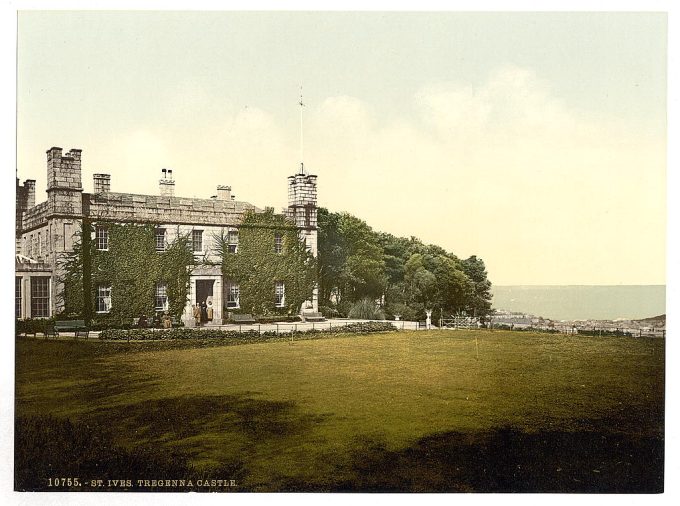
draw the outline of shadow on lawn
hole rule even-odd
[[[257,446],[272,441],[278,442],[307,433],[314,424],[321,423],[326,417],[301,413],[294,402],[271,401],[252,398],[246,394],[225,396],[177,397],[97,409],[77,422],[55,417],[17,417],[15,427],[15,490],[50,490],[47,479],[58,477],[81,477],[81,481],[87,479],[182,479],[215,478],[236,480],[240,488],[230,490],[243,490],[244,478],[248,475],[246,462],[240,458],[243,450],[247,454]],[[198,469],[191,465],[190,460],[207,449],[213,457],[218,454],[220,462],[207,468]],[[179,489],[134,486],[128,490],[174,491]],[[201,491],[225,489],[203,487]],[[71,490],[92,490],[90,486]]]
[[[258,491],[433,492],[513,492],[654,493],[663,491],[663,440],[662,436],[625,434],[602,430],[576,432],[560,431],[524,432],[516,429],[504,428],[496,431],[464,433],[451,432],[427,436],[406,449],[390,450],[380,441],[359,438],[353,441],[354,450],[348,464],[337,462],[334,472],[305,481],[294,479],[273,479],[270,485],[258,484]],[[51,417],[17,418],[15,464],[15,490],[54,490],[47,487],[47,478],[61,476],[78,476],[82,479],[197,479],[202,477],[233,479],[240,485],[234,491],[247,491],[249,480],[247,456],[242,460],[235,454],[223,454],[220,463],[207,469],[197,470],[189,463],[190,457],[182,450],[169,450],[161,444],[138,445],[129,450],[119,446],[110,432],[99,427]],[[277,438],[306,431],[313,419],[294,419],[293,406],[286,403],[269,403],[242,399],[207,399],[196,402],[192,407],[194,415],[212,409],[228,409],[233,415],[233,425],[225,426],[225,430],[241,429],[248,434],[252,445],[261,442],[259,438]],[[168,411],[151,404],[148,409],[156,414],[160,427],[148,430],[148,435],[173,433],[177,428],[161,422]],[[129,490],[174,491],[184,488],[133,488]],[[200,433],[200,427],[192,424],[192,429],[178,434],[188,436]],[[226,488],[200,488],[217,492]]]
[[[284,438],[305,433],[315,424],[323,421],[325,417],[300,413],[295,403],[288,401],[274,401],[253,398],[246,393],[242,395],[189,396],[155,399],[132,404],[97,409],[88,418],[88,422],[96,426],[114,423],[117,431],[134,431],[137,439],[146,439],[150,441],[176,441],[208,433],[239,435],[248,440],[259,442],[273,438]]]
[[[658,493],[663,492],[663,464],[664,449],[662,437],[613,434],[607,431],[583,432],[548,431],[529,433],[509,428],[494,431],[471,433],[448,432],[424,437],[408,449],[389,451],[382,442],[372,440],[356,441],[361,448],[354,452],[349,471],[335,474],[344,477],[334,482],[321,485],[288,481],[280,491],[411,492],[459,492]]]
[[[194,468],[184,453],[169,451],[155,445],[139,446],[129,449],[119,446],[108,431],[81,423],[73,423],[69,420],[46,416],[17,418],[15,428],[15,464],[14,487],[18,491],[185,491],[183,487],[157,487],[137,486],[136,480],[178,479],[195,480],[206,477],[204,473]],[[237,458],[225,458],[224,462],[210,470],[210,477],[233,479],[240,482],[245,473],[244,464]],[[59,478],[78,478],[80,485],[68,482],[56,487],[50,485],[50,481]],[[133,481],[131,485],[113,485],[107,480],[129,480]],[[201,491],[219,491],[225,488],[224,487],[202,487]],[[102,486],[94,486],[91,480],[102,480]]]

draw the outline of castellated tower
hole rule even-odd
[[[82,199],[83,190],[81,176],[81,149],[72,149],[63,155],[61,147],[51,147],[47,152],[47,214],[51,219],[52,241],[57,251],[71,251],[73,246],[74,234],[78,231],[83,214]]]
[[[308,248],[315,257],[317,253],[317,176],[307,174],[302,171],[288,178],[288,204],[287,215],[301,231],[301,234],[305,239]]]
[[[286,211],[287,217],[293,221],[300,231],[300,236],[305,242],[307,248],[313,256],[317,257],[317,176],[305,173],[302,163],[299,173],[288,177],[288,207]],[[302,312],[318,312],[318,288],[314,288],[312,300],[303,304]]]
[[[82,217],[82,194],[83,190],[81,179],[81,149],[73,149],[62,156],[62,149],[58,147],[52,147],[47,152],[47,180],[48,206],[48,213],[62,215]]]

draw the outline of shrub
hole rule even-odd
[[[341,300],[337,305],[336,307],[340,317],[347,317],[353,305],[352,301],[346,300]]]
[[[300,320],[299,315],[282,316],[278,315],[274,315],[270,316],[257,316],[255,317],[259,323],[265,324],[269,323],[286,322],[299,322]]]
[[[226,341],[231,341],[235,344],[245,343],[262,342],[288,336],[290,333],[278,333],[274,331],[259,332],[255,329],[242,332],[213,329],[192,329],[182,328],[166,330],[136,329],[125,330],[117,329],[106,329],[99,334],[100,339],[115,340],[153,341],[158,340],[213,340],[218,339]],[[295,335],[327,335],[394,331],[398,329],[388,322],[359,322],[348,325],[332,327],[332,324],[325,328],[295,332]]]
[[[15,334],[32,334],[43,333],[47,325],[54,325],[55,321],[54,317],[50,318],[37,318],[17,319],[15,323]]]
[[[356,302],[351,308],[348,313],[348,317],[351,318],[373,320],[382,320],[386,318],[383,311],[377,308],[375,302],[369,298],[365,298]]]

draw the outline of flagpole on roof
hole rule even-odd
[[[302,86],[300,86],[300,99],[299,103],[300,107],[300,173],[304,175],[303,147],[303,109],[305,105],[303,102]]]

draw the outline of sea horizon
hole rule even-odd
[[[521,312],[556,320],[598,320],[641,319],[666,314],[666,284],[628,285],[623,284],[611,285],[591,285],[575,284],[573,285],[494,285],[491,290],[493,295],[492,304],[493,309]]]

